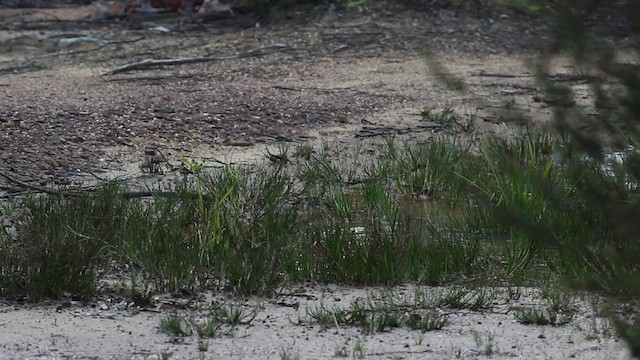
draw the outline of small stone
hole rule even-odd
[[[254,145],[254,142],[244,140],[240,139],[230,139],[226,141],[225,140],[224,144],[230,146],[236,146],[243,147],[250,146]]]
[[[117,310],[119,311],[123,311],[127,310],[128,306],[128,305],[126,301],[122,301],[117,304]]]

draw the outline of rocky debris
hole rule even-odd
[[[199,7],[198,13],[201,14],[221,12],[229,12],[233,16],[233,6],[229,4],[224,4],[217,0],[205,0],[203,4]]]
[[[33,8],[46,7],[59,6],[71,4],[84,5],[90,4],[94,0],[0,0],[0,8],[4,7],[7,8]]]
[[[231,11],[231,6],[221,4],[216,1],[207,0],[203,2],[202,0],[99,0],[94,3],[95,11],[92,18],[97,19],[106,19],[130,15],[136,13],[153,13],[170,11],[177,12],[194,12],[199,10],[199,13],[218,12],[222,12]]]

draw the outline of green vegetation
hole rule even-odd
[[[160,330],[169,335],[176,337],[183,337],[195,334],[202,339],[218,337],[224,335],[231,336],[238,325],[249,325],[253,320],[257,314],[255,310],[247,310],[240,306],[221,305],[213,307],[199,316],[194,315],[188,316],[182,316],[175,313],[168,315],[160,322]],[[199,348],[205,347],[208,344],[204,341],[199,342]]]
[[[448,316],[438,312],[444,309],[461,309],[447,305],[447,301],[451,298],[451,293],[441,293],[437,291],[424,290],[408,298],[400,298],[392,292],[382,293],[380,296],[357,300],[347,309],[337,307],[329,308],[323,305],[313,308],[306,308],[307,319],[301,319],[302,323],[312,322],[328,327],[355,326],[360,328],[366,333],[384,332],[402,326],[406,326],[413,330],[419,330],[423,332],[439,330],[448,324]],[[469,295],[473,291],[465,290],[464,294]]]
[[[474,340],[480,351],[480,354],[487,356],[490,356],[497,352],[497,350],[494,345],[495,333],[487,333],[485,337],[477,331],[473,331],[473,336]]]
[[[534,13],[540,11],[544,2],[539,0],[494,0],[498,4],[505,5],[517,8],[526,10]]]
[[[298,354],[292,355],[288,350],[283,348],[280,352],[280,359],[283,360],[290,360],[299,359],[300,357]]]
[[[168,316],[161,321],[160,328],[162,331],[172,336],[177,337],[190,336],[193,332],[191,325],[188,321],[174,314]]]
[[[478,148],[489,176],[470,179],[467,173],[459,173],[480,192],[471,205],[484,211],[464,210],[464,218],[454,230],[468,229],[469,235],[487,238],[503,257],[495,257],[505,263],[505,284],[521,283],[549,276],[579,289],[595,291],[617,300],[637,302],[640,287],[639,198],[640,167],[638,117],[640,113],[640,66],[637,62],[640,9],[638,2],[606,2],[499,0],[498,3],[531,12],[539,12],[550,27],[550,38],[531,65],[543,94],[534,96],[534,101],[544,101],[552,110],[552,120],[544,130],[528,130],[525,135],[515,139],[490,139]],[[629,323],[608,310],[619,333],[627,342],[634,356],[640,356],[640,327],[635,323]],[[569,62],[574,72],[568,76],[586,82],[590,93],[588,104],[580,103],[574,83],[559,81],[554,66],[559,59]],[[528,323],[563,323],[566,319],[558,319],[559,310],[552,307],[549,311],[528,310],[517,313],[518,320]],[[430,65],[435,74],[452,89],[463,91],[464,86],[436,62]],[[513,124],[539,124],[541,119],[529,119],[526,113],[510,115]],[[621,35],[635,38],[623,52],[615,45]],[[446,114],[437,118],[451,125],[456,117]],[[599,19],[603,13],[610,17],[604,24]],[[620,30],[617,34],[610,26],[614,24]]]
[[[545,310],[547,311],[530,308],[516,310],[515,315],[514,315],[517,321],[523,324],[547,325],[558,326],[568,324],[573,318],[573,313],[565,314],[549,309]]]
[[[0,242],[1,290],[7,296],[27,296],[33,300],[59,296],[64,292],[91,295],[101,274],[127,268],[133,285],[152,291],[172,291],[222,287],[236,294],[268,294],[284,283],[310,280],[368,285],[389,285],[410,281],[434,285],[457,283],[508,285],[534,285],[551,276],[589,284],[592,289],[616,296],[632,295],[635,288],[611,281],[611,277],[632,277],[637,265],[622,255],[638,250],[634,242],[619,238],[616,242],[602,241],[617,231],[609,210],[593,205],[592,192],[578,182],[579,178],[597,182],[598,189],[624,195],[628,201],[635,201],[637,181],[612,168],[628,166],[626,162],[605,167],[592,158],[574,157],[556,161],[554,150],[568,146],[560,140],[530,129],[511,141],[490,140],[473,149],[446,138],[427,144],[398,146],[392,140],[374,157],[359,156],[348,162],[304,150],[308,157],[290,157],[288,161],[247,168],[223,168],[205,172],[198,162],[181,160],[192,167],[193,174],[178,182],[173,189],[138,198],[126,192],[121,184],[109,183],[94,193],[78,195],[46,195],[15,199],[10,208],[22,209],[16,238],[3,231]],[[461,306],[482,307],[485,299],[471,305],[464,293],[450,299]]]
[[[488,197],[495,209],[490,217],[503,223],[504,229],[530,240],[530,250],[520,252],[524,260],[555,248],[555,260],[550,256],[545,265],[577,288],[598,291],[612,298],[636,301],[640,295],[640,244],[637,239],[640,234],[638,184],[640,180],[639,130],[640,98],[640,67],[637,62],[638,43],[635,39],[626,51],[637,60],[625,60],[621,51],[609,41],[617,38],[611,29],[596,29],[589,24],[601,13],[610,15],[609,24],[617,24],[627,36],[637,37],[640,27],[640,5],[636,2],[592,2],[584,5],[574,0],[546,4],[552,39],[534,64],[539,84],[544,91],[544,100],[553,110],[551,133],[557,138],[550,145],[552,164],[548,161],[539,163],[537,171],[517,164],[525,161],[533,165],[532,156],[500,151],[497,169],[506,175],[505,179],[519,181],[532,195],[531,201],[524,202],[516,196],[502,198]],[[552,62],[560,58],[568,60],[579,78],[585,78],[592,96],[589,106],[578,104],[574,86],[553,80]],[[629,323],[609,310],[608,314],[635,357],[640,357],[640,332],[637,323]],[[527,313],[523,317],[542,321],[541,314]]]

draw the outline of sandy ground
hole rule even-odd
[[[441,133],[421,116],[423,110],[441,111],[448,108],[477,121],[478,129],[462,136],[472,139],[492,134],[509,135],[514,131],[499,108],[509,104],[542,122],[549,117],[549,109],[539,99],[540,92],[525,61],[531,57],[527,44],[545,30],[534,23],[521,23],[515,14],[505,14],[490,22],[445,11],[315,13],[288,24],[263,27],[242,16],[210,23],[173,17],[122,21],[84,22],[92,8],[0,10],[0,171],[9,176],[1,180],[0,196],[25,189],[17,180],[38,186],[84,184],[96,178],[123,176],[140,180],[140,166],[159,157],[165,174],[144,174],[151,182],[171,175],[180,155],[207,160],[248,164],[264,158],[264,149],[308,143],[318,146],[326,143],[337,157],[350,152],[359,141],[365,150],[374,151],[385,135],[396,135],[399,141],[425,141]],[[576,301],[577,315],[572,323],[561,327],[521,325],[515,321],[510,306],[541,306],[544,302],[535,289],[524,289],[521,299],[510,301],[498,297],[491,312],[453,311],[444,330],[423,333],[403,328],[371,335],[350,327],[323,326],[305,322],[306,310],[320,304],[347,307],[355,298],[365,298],[381,290],[315,285],[287,291],[290,295],[259,299],[237,299],[211,296],[212,300],[241,305],[258,312],[251,325],[239,325],[232,335],[208,340],[207,351],[200,351],[197,337],[173,339],[159,330],[160,321],[170,313],[192,314],[159,296],[149,308],[138,308],[115,296],[83,303],[18,304],[9,302],[0,304],[0,359],[38,358],[154,359],[166,354],[173,358],[249,359],[324,358],[409,359],[498,358],[547,359],[627,359],[628,353],[604,319],[594,315],[589,299]],[[117,67],[144,59],[224,56],[221,60],[104,75]],[[432,56],[467,83],[467,92],[452,92],[437,79],[423,54],[426,43]],[[572,80],[579,96],[589,106],[584,80]],[[255,57],[253,50],[283,43],[287,47]],[[557,75],[572,74],[572,69],[558,63]],[[413,286],[407,285],[395,291],[410,294]],[[206,305],[206,301],[189,305],[188,309]]]
[[[359,288],[328,286],[305,286],[271,298],[227,299],[210,295],[207,301],[189,304],[190,310],[179,310],[174,306],[168,306],[162,297],[157,297],[153,305],[146,310],[107,300],[88,306],[80,304],[62,308],[59,304],[26,306],[6,305],[1,306],[0,358],[38,358],[158,359],[165,353],[173,359],[283,359],[285,353],[292,359],[362,358],[369,359],[510,359],[630,359],[624,344],[613,335],[614,331],[605,319],[595,316],[588,301],[576,299],[571,304],[578,312],[570,324],[562,326],[539,326],[519,324],[514,317],[513,307],[543,307],[545,303],[537,289],[523,288],[518,300],[508,300],[505,289],[491,289],[496,295],[492,310],[479,312],[466,310],[448,311],[450,323],[441,330],[426,332],[401,328],[367,335],[361,328],[334,325],[325,327],[312,323],[306,311],[322,305],[328,308],[348,308],[354,300],[379,298],[385,292],[379,288]],[[170,313],[199,316],[204,306],[213,302],[238,305],[258,313],[250,325],[238,325],[232,334],[206,340],[206,351],[201,351],[197,336],[174,338],[159,331],[160,321]],[[412,296],[415,286],[408,285],[392,289],[398,297]]]

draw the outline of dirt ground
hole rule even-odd
[[[267,144],[337,141],[353,142],[354,137],[375,138],[398,132],[419,140],[430,133],[420,114],[421,110],[450,108],[480,119],[480,133],[500,131],[504,125],[488,110],[505,102],[517,102],[533,111],[547,112],[532,100],[537,90],[530,82],[531,74],[523,64],[529,43],[544,32],[541,26],[520,23],[505,16],[494,23],[441,10],[431,13],[373,11],[362,13],[317,12],[282,25],[262,27],[241,16],[215,21],[160,15],[152,19],[138,18],[127,21],[71,21],[73,17],[87,19],[92,7],[68,9],[2,9],[0,21],[4,25],[0,33],[0,169],[16,179],[43,184],[70,184],[106,170],[127,169],[145,161],[145,152],[159,151],[169,161],[177,160],[177,153],[195,157],[220,156],[261,152]],[[454,73],[470,82],[467,94],[452,92],[432,77],[424,55],[426,49]],[[108,75],[103,75],[122,65],[149,59],[166,59],[208,56],[217,60]]]
[[[508,301],[504,295],[506,289],[493,289],[504,294],[497,296],[491,311],[475,312],[466,310],[452,311],[449,315],[449,323],[442,330],[425,332],[401,328],[369,334],[357,327],[339,326],[321,326],[310,321],[307,311],[322,306],[348,309],[353,301],[379,298],[384,289],[325,286],[306,286],[295,289],[285,289],[282,294],[268,299],[227,299],[221,296],[205,296],[199,304],[232,304],[257,313],[250,325],[240,325],[230,334],[207,340],[206,350],[200,348],[197,336],[175,339],[159,331],[159,323],[169,314],[175,312],[189,316],[200,316],[204,312],[195,310],[197,304],[189,304],[189,310],[178,310],[170,298],[156,297],[152,308],[139,309],[123,300],[108,298],[89,305],[80,303],[63,306],[59,304],[24,306],[0,305],[0,359],[24,358],[35,359],[161,359],[163,354],[173,359],[318,359],[343,358],[389,359],[630,359],[624,343],[618,340],[606,320],[595,316],[587,300],[576,300],[572,304],[579,312],[569,325],[559,326],[521,325],[514,319],[512,307],[542,305],[539,289],[523,288],[519,299]],[[411,296],[416,286],[406,285],[393,289],[397,297]]]
[[[525,62],[532,58],[531,45],[548,32],[542,25],[513,13],[498,13],[488,19],[447,9],[420,10],[385,8],[347,12],[320,10],[293,13],[291,19],[266,26],[247,15],[204,17],[170,14],[95,21],[88,20],[94,8],[89,6],[52,9],[0,9],[0,175],[0,195],[22,191],[27,186],[77,185],[112,176],[141,177],[141,167],[161,163],[166,173],[153,175],[156,180],[169,175],[181,156],[230,163],[250,163],[264,158],[265,149],[307,143],[317,146],[325,143],[338,155],[351,151],[356,143],[373,152],[385,135],[395,135],[402,141],[426,141],[441,129],[425,120],[422,111],[452,109],[464,117],[477,119],[478,130],[464,135],[471,138],[513,132],[498,109],[508,104],[541,121],[549,117],[550,110],[539,99],[539,90]],[[201,353],[194,337],[177,341],[159,332],[159,322],[171,308],[157,301],[154,309],[137,309],[118,299],[105,299],[86,304],[0,305],[0,358],[158,358],[163,352],[174,358],[283,359],[283,351],[292,358],[311,359],[354,355],[355,343],[363,344],[366,359],[522,358],[527,359],[622,359],[628,356],[623,344],[612,336],[588,336],[590,329],[602,327],[587,302],[579,303],[580,315],[574,324],[562,327],[534,327],[517,324],[503,303],[490,313],[456,313],[445,330],[425,333],[403,329],[366,336],[356,329],[293,324],[306,307],[325,302],[342,306],[377,289],[310,286],[293,295],[270,299],[229,300],[260,310],[252,325],[238,330],[234,336],[211,339],[207,351]],[[466,92],[450,91],[434,74],[433,59],[467,83]],[[147,59],[189,59],[188,63],[120,71],[115,69]],[[573,81],[578,94],[587,94],[583,80],[564,77],[573,70],[558,63],[558,79]],[[539,302],[533,291],[523,302]],[[398,291],[411,291],[409,284]]]

